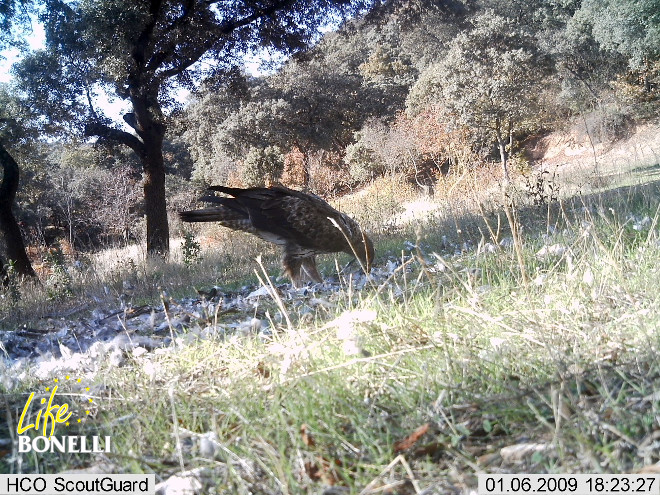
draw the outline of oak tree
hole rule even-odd
[[[551,70],[550,61],[540,49],[536,38],[513,20],[486,11],[473,18],[473,29],[461,33],[453,40],[444,60],[428,68],[420,77],[408,96],[408,107],[413,113],[422,109],[428,104],[441,103],[463,124],[490,137],[499,151],[504,179],[508,181],[508,157],[513,143],[514,133],[531,124],[536,126],[543,89]]]
[[[21,230],[12,210],[15,200],[19,185],[19,165],[11,152],[11,144],[20,145],[27,136],[26,129],[22,127],[19,121],[21,116],[26,117],[25,108],[16,97],[5,87],[0,87],[0,168],[2,172],[2,180],[0,184],[0,232],[4,241],[6,259],[12,265],[17,274],[33,278],[36,276],[26,252]],[[27,14],[28,0],[7,0],[0,3],[0,49],[11,46],[19,46],[21,38],[15,31],[26,25],[28,18]],[[0,257],[0,276],[6,281],[7,273],[5,267],[5,260]]]
[[[606,52],[619,54],[626,58],[630,69],[640,73],[645,92],[650,93],[653,87],[654,65],[660,61],[660,0],[584,0],[573,18],[589,26],[593,37]]]
[[[11,152],[11,147],[8,143],[20,144],[25,136],[25,130],[16,119],[18,103],[4,88],[0,88],[0,170],[2,170],[2,180],[0,184],[0,232],[4,241],[6,259],[13,267],[17,274],[30,277],[37,277],[27,255],[20,227],[12,210],[18,189],[20,172],[18,163]],[[0,275],[6,275],[4,266],[5,260],[0,258]]]

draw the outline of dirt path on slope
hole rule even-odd
[[[557,131],[536,141],[527,151],[538,171],[547,171],[550,177],[555,176],[564,188],[564,194],[586,193],[596,191],[613,183],[624,185],[649,182],[660,177],[660,121],[637,126],[623,138],[613,141],[600,139],[583,125],[577,124],[567,131]]]

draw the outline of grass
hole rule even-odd
[[[657,445],[660,410],[660,294],[659,185],[654,183],[622,187],[536,206],[515,199],[513,233],[504,211],[495,204],[461,208],[446,206],[425,222],[376,234],[379,267],[396,260],[403,262],[390,276],[358,291],[347,288],[334,295],[319,295],[324,304],[284,301],[294,329],[279,328],[271,336],[194,340],[183,346],[130,357],[123,367],[108,365],[94,378],[97,402],[94,420],[83,427],[86,432],[112,436],[113,452],[94,459],[83,456],[36,456],[3,465],[8,470],[51,472],[105,461],[122,472],[154,472],[163,479],[184,469],[199,469],[207,493],[319,493],[332,484],[350,493],[417,493],[457,493],[476,484],[476,472],[564,473],[571,472],[631,472],[660,461]],[[240,253],[225,246],[220,253],[203,250],[201,265],[144,263],[95,271],[95,278],[71,282],[77,295],[106,284],[116,296],[127,277],[140,287],[140,297],[153,300],[160,287],[167,287],[176,298],[196,287],[241,280],[235,266],[255,266],[251,259],[265,246],[242,238]],[[23,395],[38,383],[29,378],[5,396],[10,417],[15,417]],[[276,272],[277,256],[266,258],[268,272]],[[322,269],[329,274],[335,266],[331,259]]]

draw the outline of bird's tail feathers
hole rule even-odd
[[[222,223],[246,220],[245,215],[232,209],[221,207],[211,207],[202,209],[178,212],[180,217],[184,222],[218,222]]]

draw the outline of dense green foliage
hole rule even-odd
[[[16,47],[21,45],[21,37],[29,27],[28,7],[31,2],[30,0],[3,0],[0,4],[0,49],[4,49],[8,46],[12,46]]]
[[[365,20],[351,22],[337,33],[326,36],[305,58],[288,61],[274,74],[258,77],[242,75],[239,96],[235,94],[236,80],[201,88],[186,111],[187,137],[195,163],[195,176],[206,183],[231,177],[226,168],[245,167],[247,150],[277,144],[283,152],[302,152],[305,181],[297,185],[310,186],[308,162],[322,150],[328,172],[347,167],[354,182],[360,183],[392,169],[386,158],[394,155],[382,151],[402,142],[412,143],[396,168],[407,170],[412,176],[432,162],[438,171],[448,163],[457,163],[459,154],[473,166],[498,157],[507,176],[507,163],[522,139],[563,126],[579,113],[598,110],[606,138],[619,137],[623,127],[651,113],[640,104],[658,101],[659,35],[658,3],[626,1],[598,2],[519,2],[511,0],[483,0],[476,6],[471,2],[429,2],[422,0],[384,6]]]

